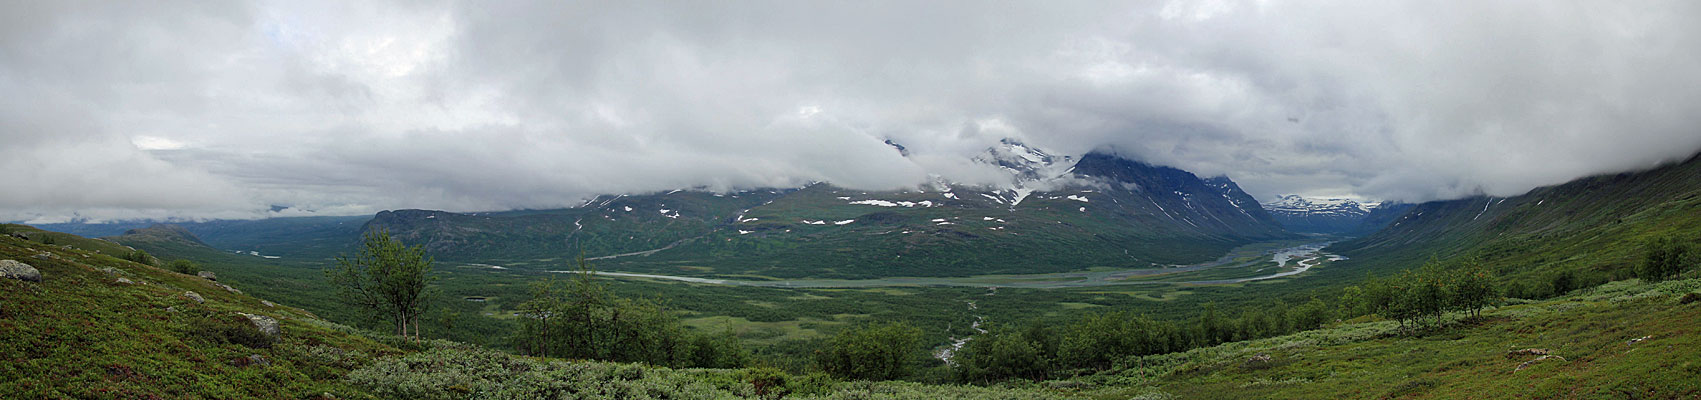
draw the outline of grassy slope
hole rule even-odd
[[[1261,340],[1227,344],[1180,353],[1125,360],[1123,368],[1080,380],[1110,386],[1081,393],[1098,398],[1125,398],[1131,394],[1160,392],[1189,398],[1693,398],[1701,395],[1701,327],[1701,302],[1679,304],[1681,294],[1701,292],[1701,278],[1655,284],[1622,281],[1548,301],[1506,306],[1486,312],[1484,320],[1453,320],[1447,327],[1428,334],[1403,334],[1393,322],[1382,321],[1344,324],[1326,329]],[[1536,362],[1521,371],[1515,368],[1536,356],[1511,356],[1510,349],[1544,348],[1563,358]],[[1249,362],[1258,353],[1272,357],[1268,363]],[[1630,340],[1644,337],[1648,339],[1629,345]]]
[[[1591,177],[1556,186],[1538,188],[1526,194],[1508,198],[1479,197],[1421,204],[1377,234],[1334,246],[1330,249],[1355,258],[1348,263],[1359,263],[1372,270],[1389,271],[1414,267],[1432,256],[1451,257],[1463,255],[1481,257],[1486,264],[1498,267],[1497,274],[1509,279],[1530,279],[1561,271],[1572,271],[1601,278],[1620,277],[1640,259],[1643,241],[1671,235],[1695,242],[1701,237],[1701,156],[1687,161],[1641,172]]]
[[[0,394],[13,398],[299,398],[308,393],[358,393],[335,378],[349,371],[346,367],[321,363],[301,355],[320,345],[375,355],[395,353],[396,349],[362,337],[346,334],[298,309],[282,306],[268,307],[251,297],[228,292],[205,280],[89,252],[0,237],[0,259],[17,259],[40,269],[45,279],[40,284],[0,278],[0,342]],[[237,311],[277,317],[283,330],[281,341],[267,349],[203,339],[189,332],[204,326],[197,315],[210,315],[231,323]],[[255,353],[273,362],[270,367],[237,367],[232,362]],[[206,304],[197,304],[182,295],[191,290],[205,297]],[[139,284],[116,283],[121,276]],[[92,239],[71,244],[96,244]],[[100,268],[113,268],[117,274],[105,272]]]

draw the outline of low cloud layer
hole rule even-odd
[[[827,182],[868,189],[909,188],[936,174],[966,181],[994,179],[965,161],[1005,136],[1066,154],[1103,149],[1208,175],[1227,174],[1260,199],[1288,193],[1420,201],[1479,194],[1509,195],[1591,174],[1638,169],[1689,156],[1701,148],[1700,3],[1679,1],[1571,5],[1541,1],[1459,3],[1233,1],[991,4],[983,2],[778,2],[731,3],[513,2],[10,3],[0,9],[0,220],[179,218],[250,218],[304,213],[359,214],[398,207],[466,211],[571,206],[590,195],[700,187],[727,189]],[[913,154],[906,159],[881,142],[902,142]]]

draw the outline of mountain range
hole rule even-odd
[[[1346,198],[1312,198],[1295,195],[1286,195],[1260,205],[1266,210],[1286,229],[1294,232],[1330,234],[1356,236],[1372,233],[1384,226],[1390,219],[1411,208],[1413,204],[1394,202],[1361,202]]]
[[[795,188],[770,188],[725,192],[685,189],[653,193],[596,196],[573,208],[470,213],[409,209],[385,211],[370,217],[277,218],[257,221],[211,221],[178,224],[216,248],[299,261],[324,260],[349,249],[362,232],[383,230],[410,244],[423,245],[437,259],[535,269],[560,268],[563,261],[582,254],[608,269],[693,275],[746,275],[777,278],[801,277],[858,278],[898,276],[943,276],[1070,271],[1098,267],[1143,267],[1208,261],[1244,243],[1296,237],[1228,177],[1202,178],[1183,170],[1128,159],[1110,152],[1093,152],[1077,156],[1058,155],[1014,140],[1002,140],[974,160],[1007,173],[1009,179],[999,184],[962,184],[939,178],[909,190],[869,191],[846,188],[823,182]],[[152,223],[50,224],[42,228],[90,236],[114,236]],[[902,154],[902,144],[891,143]]]
[[[362,229],[387,231],[406,242],[421,244],[440,258],[497,263],[513,267],[552,267],[558,264],[538,264],[581,253],[615,270],[693,274],[850,278],[1068,271],[1098,266],[1128,267],[1196,262],[1211,259],[1239,244],[1292,236],[1228,178],[1202,179],[1186,171],[1139,162],[1098,151],[1077,157],[1059,156],[1007,139],[976,159],[1009,173],[1009,182],[999,185],[965,185],[939,179],[911,190],[865,191],[818,183],[799,188],[749,190],[729,193],[683,190],[647,194],[598,196],[578,207],[557,210],[468,214],[420,210],[382,211]]]

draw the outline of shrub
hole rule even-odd
[[[276,339],[260,331],[247,317],[208,310],[203,308],[189,307],[184,313],[187,336],[212,343],[224,343],[235,344],[253,348],[270,348]]]
[[[141,264],[152,265],[156,265],[157,267],[158,260],[143,250],[138,249],[124,255],[123,259]]]
[[[892,380],[908,375],[920,345],[921,330],[899,322],[892,322],[883,324],[867,325],[846,329],[828,340],[825,348],[818,353],[817,361],[823,370],[836,377],[861,380]]]
[[[1690,292],[1682,296],[1679,300],[1679,304],[1689,304],[1699,302],[1701,302],[1701,293]]]
[[[1692,263],[1693,251],[1690,245],[1674,237],[1666,237],[1648,242],[1645,246],[1645,253],[1644,260],[1638,269],[1638,276],[1646,281],[1655,282],[1672,278],[1678,275]]]
[[[200,266],[192,261],[183,259],[177,259],[179,260],[174,260],[167,264],[167,269],[179,273],[184,274],[193,275],[200,271]]]

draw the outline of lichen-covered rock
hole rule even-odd
[[[216,276],[213,272],[209,271],[199,271],[196,275],[200,277],[208,280],[217,281]]]
[[[261,304],[262,304],[268,307],[275,307],[275,304],[269,301],[265,300],[261,300]]]
[[[225,284],[219,283],[214,283],[214,285],[224,289],[232,293],[241,294],[241,291],[231,286]]]
[[[115,282],[121,284],[134,284],[135,282],[127,278],[123,277],[118,277]]]
[[[279,323],[274,319],[267,316],[243,313],[239,313],[253,323],[258,330],[270,337],[276,337],[280,332]]]
[[[38,270],[27,264],[13,260],[0,260],[0,277],[23,280],[24,281],[41,282],[42,276]]]
[[[186,292],[183,296],[197,303],[204,303],[205,299],[200,295],[192,291]]]

